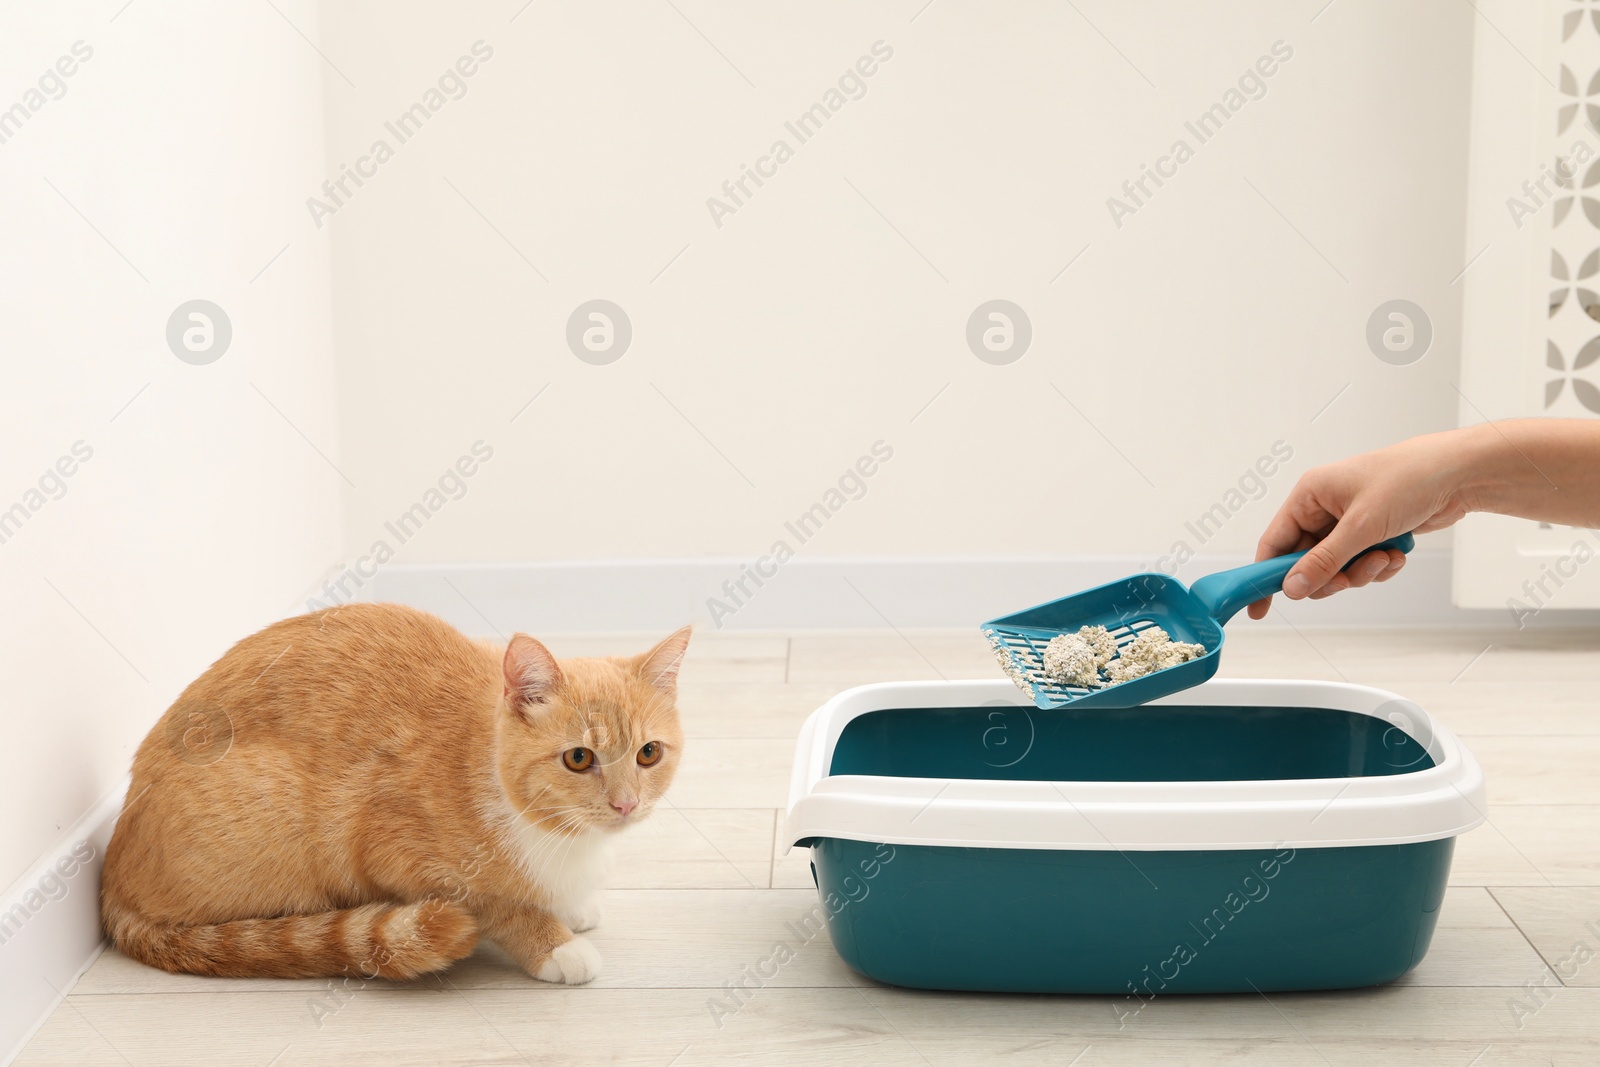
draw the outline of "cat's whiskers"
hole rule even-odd
[[[547,783],[540,786],[530,799],[530,806],[517,813],[520,816],[524,815],[531,810],[548,810],[542,809],[534,808],[531,802],[538,799],[545,793],[550,791],[551,786]]]
[[[542,864],[553,857],[557,848],[568,845],[577,838],[566,831],[577,827],[582,822],[578,807],[573,807],[568,814],[561,818],[554,829],[539,828],[544,831],[544,835],[535,848],[528,852],[528,860],[534,864]]]
[[[539,843],[539,847],[531,853],[530,859],[542,869],[548,880],[559,880],[573,854],[574,848],[580,839],[578,833],[566,833],[565,830],[573,829],[583,822],[580,815],[574,814],[565,819],[557,830]]]
[[[567,831],[577,824],[577,816],[568,814],[560,819],[553,828],[537,827],[541,834],[532,847],[526,851],[526,860],[533,865],[544,865],[554,854],[556,849],[570,839]]]
[[[567,834],[565,843],[554,865],[554,869],[557,874],[563,873],[566,864],[573,854],[574,847],[580,836],[576,834]]]
[[[580,810],[581,805],[569,804],[561,804],[542,806],[530,805],[513,814],[513,822],[521,820],[531,812],[549,812],[564,813]],[[540,791],[549,790],[547,786]]]
[[[567,836],[565,832],[571,825],[575,825],[580,806],[569,804],[538,806],[530,805],[519,812],[509,806],[505,809],[506,817],[504,832],[516,840],[521,840],[529,830],[537,830],[541,835],[535,848],[530,849],[525,846],[518,850],[520,862],[530,870],[544,858],[544,853],[559,842],[553,839]],[[542,820],[528,820],[527,814],[534,811],[555,813],[551,817],[556,819],[555,829],[543,825]]]
[[[568,804],[569,805],[556,805],[535,807],[531,807],[524,809],[516,815],[520,817],[534,811],[559,812],[569,812],[578,810],[580,806]]]

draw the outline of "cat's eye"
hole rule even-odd
[[[659,761],[663,753],[663,749],[660,743],[652,741],[643,746],[639,751],[636,758],[638,763],[643,766],[651,766]]]
[[[576,747],[563,752],[563,762],[568,769],[577,772],[586,771],[594,765],[594,754],[592,750],[584,747]]]

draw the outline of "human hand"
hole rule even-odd
[[[1307,549],[1286,577],[1282,589],[1290,599],[1322,598],[1342,590],[1392,578],[1405,565],[1406,555],[1398,550],[1379,550],[1357,556],[1364,548],[1408,531],[1423,533],[1448,527],[1470,511],[1460,487],[1461,445],[1452,433],[1443,433],[1410,439],[1384,449],[1314,468],[1300,478],[1258,542],[1257,561]],[[1263,619],[1270,608],[1271,597],[1250,604],[1249,614],[1252,619]]]

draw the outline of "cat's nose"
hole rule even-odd
[[[636,808],[638,803],[636,799],[629,799],[627,800],[611,800],[611,806],[621,815],[625,817],[631,813]]]

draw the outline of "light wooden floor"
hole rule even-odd
[[[1105,998],[928,994],[883,987],[847,971],[823,937],[807,945],[741,1011],[717,1024],[707,1001],[760,960],[815,901],[804,859],[779,837],[794,737],[805,715],[838,689],[875,680],[998,676],[976,633],[931,632],[754,636],[698,635],[683,674],[682,703],[690,744],[668,808],[619,842],[620,863],[596,939],[608,971],[589,988],[557,988],[532,981],[488,947],[441,977],[406,984],[177,978],[105,952],[18,1059],[20,1064],[373,1064],[634,1064],[655,1067],[737,1063],[1004,1064],[1225,1064],[1443,1067],[1600,1064],[1600,957],[1551,975],[1577,942],[1600,954],[1600,633],[1508,637],[1471,632],[1262,630],[1243,622],[1230,628],[1222,675],[1343,679],[1392,689],[1431,710],[1468,742],[1488,775],[1490,822],[1458,841],[1452,882],[1432,950],[1416,971],[1387,988],[1340,993],[1159,999],[1121,1031]],[[558,655],[625,652],[647,647],[645,637],[552,639]],[[1514,997],[1537,1013],[1516,1022]],[[1548,984],[1537,1000],[1524,986]]]

